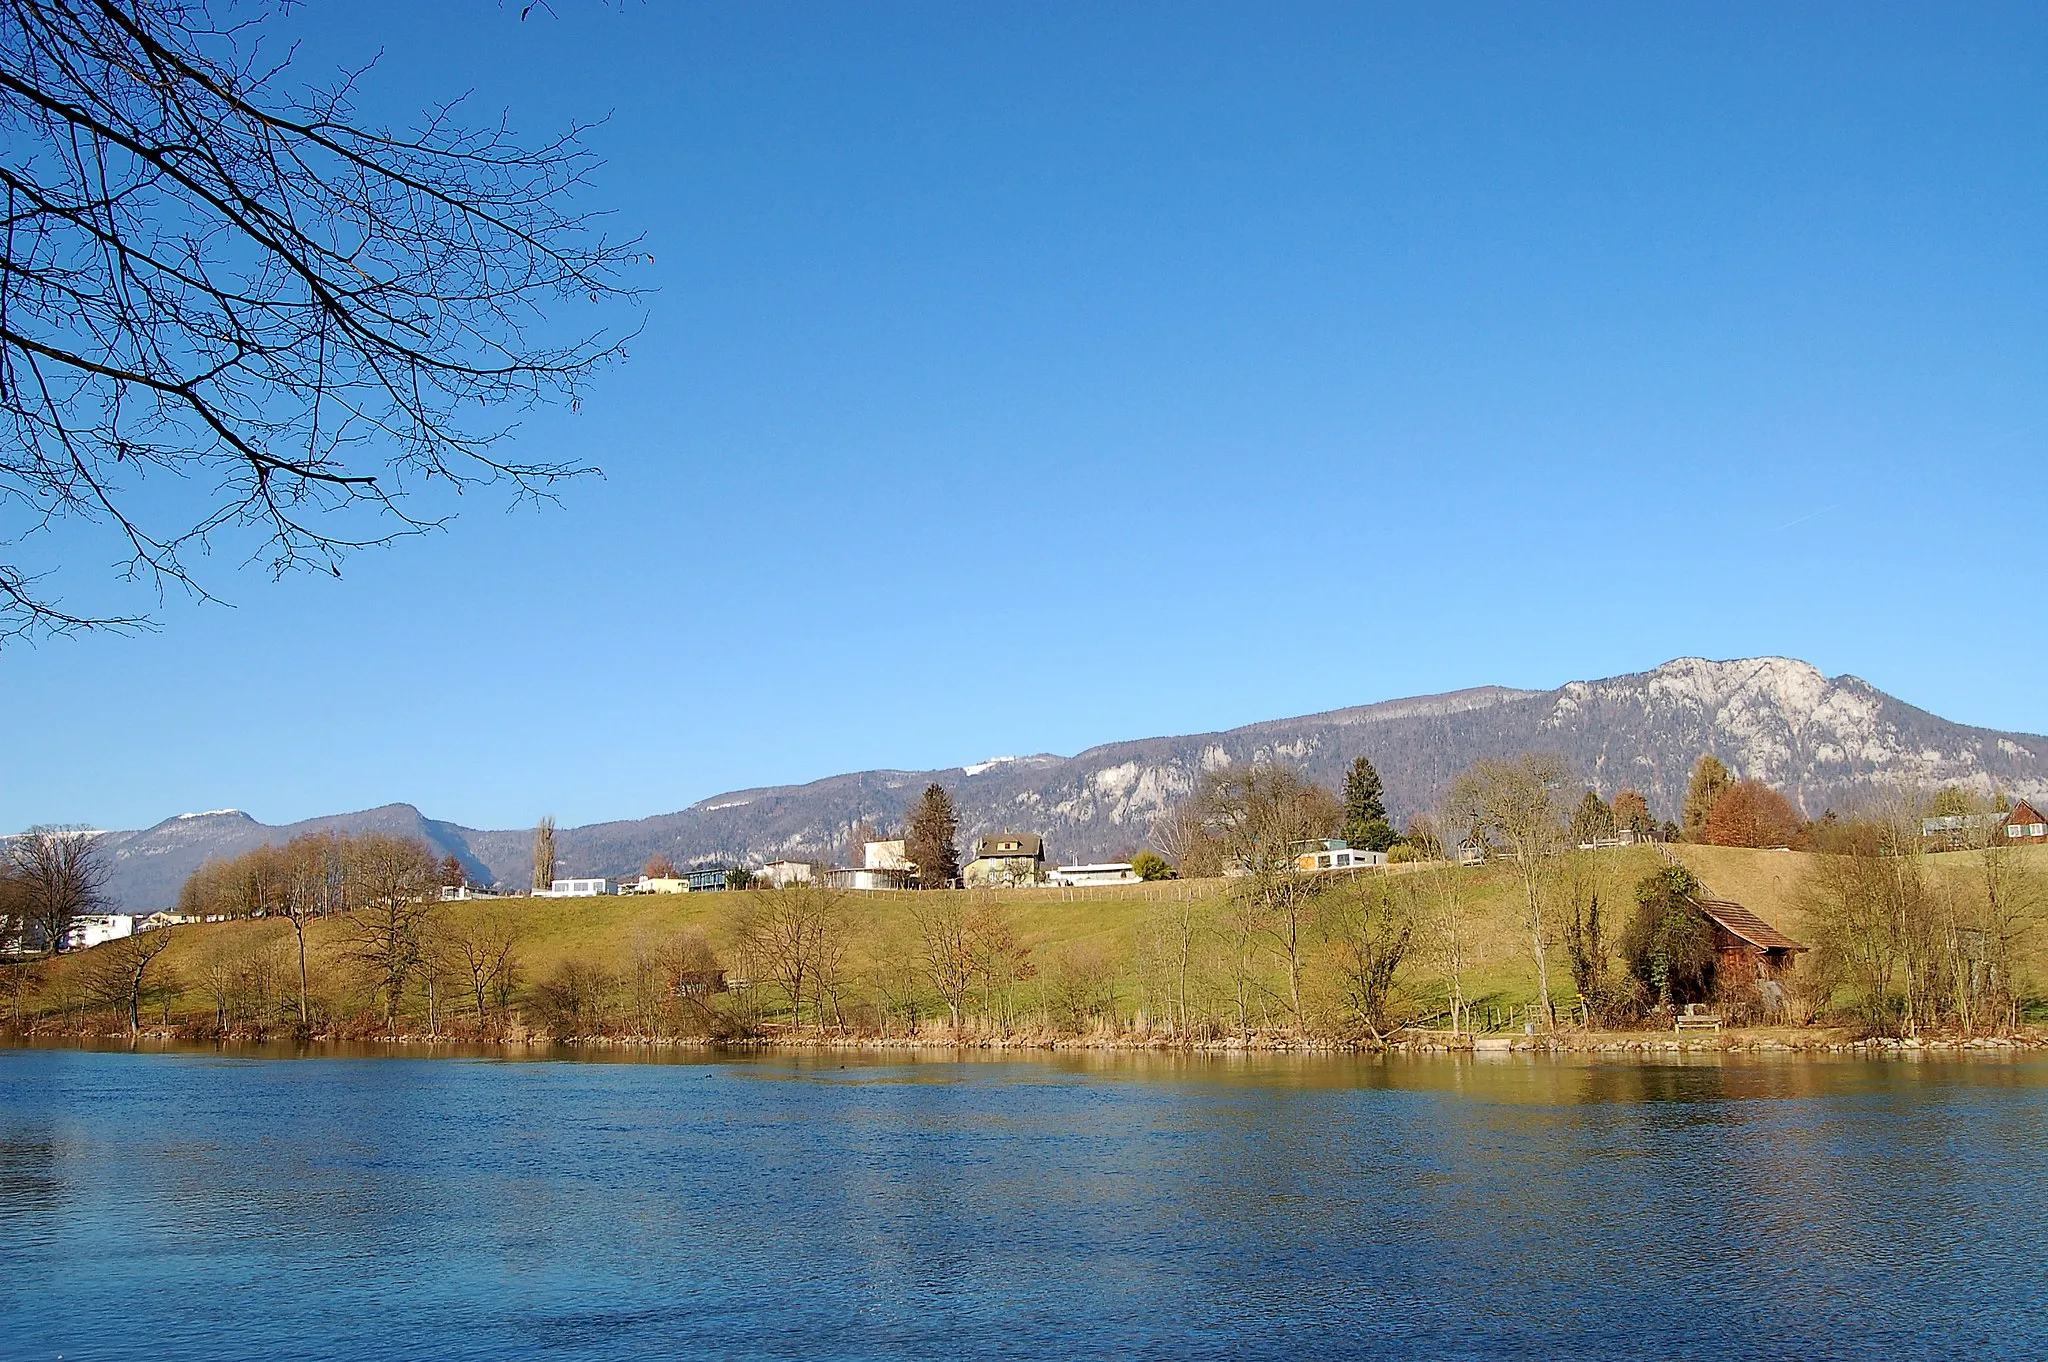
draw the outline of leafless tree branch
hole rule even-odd
[[[623,354],[627,335],[561,329],[557,306],[636,299],[621,277],[640,245],[607,237],[600,217],[576,206],[596,165],[580,127],[532,145],[504,124],[469,121],[460,98],[432,109],[410,130],[371,126],[354,105],[360,70],[319,89],[292,85],[290,58],[266,58],[259,38],[272,13],[222,17],[216,0],[0,0],[0,570],[0,640],[144,622],[66,612],[44,579],[18,564],[24,538],[72,519],[110,526],[126,544],[128,577],[201,593],[190,563],[226,538],[276,574],[309,567],[335,571],[346,553],[441,524],[405,508],[422,489],[502,482],[523,498],[590,470],[574,463],[521,461],[501,452],[512,415],[543,401],[577,404],[592,372]],[[140,492],[151,477],[200,485],[202,504],[150,514]]]

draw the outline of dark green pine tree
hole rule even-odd
[[[1387,851],[1397,841],[1397,835],[1389,820],[1385,806],[1383,784],[1376,769],[1367,757],[1361,756],[1354,761],[1345,783],[1343,836],[1352,847],[1380,851]]]

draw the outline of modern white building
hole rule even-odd
[[[609,896],[619,893],[618,882],[614,879],[606,877],[555,879],[549,890],[535,892],[535,897],[576,897]]]
[[[678,894],[688,892],[690,886],[687,880],[679,876],[663,877],[643,875],[619,881],[616,892],[622,895],[637,894]]]
[[[1303,872],[1310,872],[1337,869],[1352,869],[1387,865],[1389,860],[1387,853],[1351,847],[1345,840],[1332,838],[1301,846],[1296,857],[1296,868]]]
[[[1130,863],[1101,863],[1057,867],[1051,872],[1050,879],[1054,885],[1069,887],[1134,884],[1143,883],[1141,878]]]
[[[769,862],[756,873],[757,883],[763,883],[772,888],[781,888],[794,884],[808,884],[814,881],[816,869],[811,863],[791,860],[778,860]]]
[[[75,917],[64,938],[66,950],[86,949],[103,943],[133,935],[136,925],[136,916],[127,914],[86,914]]]

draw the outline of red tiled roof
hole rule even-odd
[[[1701,898],[1694,902],[1712,921],[1737,937],[1761,949],[1808,950],[1804,945],[1793,940],[1763,921],[1747,908],[1734,902]]]

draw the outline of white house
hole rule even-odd
[[[814,881],[815,868],[811,863],[791,860],[777,860],[767,863],[756,875],[757,880],[772,888],[781,888],[794,884],[808,884]]]
[[[609,896],[618,894],[618,881],[608,877],[588,878],[556,879],[548,890],[535,891],[534,897],[576,897]]]
[[[1142,883],[1141,878],[1130,863],[1102,863],[1064,866],[1059,866],[1051,872],[1050,879],[1054,885],[1069,887],[1132,884]]]
[[[1311,872],[1338,869],[1351,869],[1386,865],[1389,859],[1387,853],[1351,848],[1346,840],[1333,838],[1320,840],[1299,847],[1295,867],[1302,872]]]
[[[66,949],[73,950],[85,949],[110,941],[131,936],[135,930],[136,919],[134,915],[122,914],[84,914],[74,918],[64,938]]]
[[[915,879],[916,865],[907,858],[906,842],[902,839],[864,842],[862,867],[829,869],[825,877],[830,887],[863,891],[878,891],[910,888]]]
[[[617,891],[620,895],[637,894],[678,894],[688,892],[690,886],[687,880],[679,876],[662,877],[643,875],[618,882]]]

